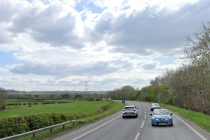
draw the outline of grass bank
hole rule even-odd
[[[161,106],[179,114],[185,118],[193,122],[205,130],[209,132],[210,132],[210,116],[202,113],[201,112],[197,112],[181,108],[169,105],[164,104],[160,104]]]

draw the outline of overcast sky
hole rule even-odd
[[[49,91],[54,90],[75,90],[85,91],[86,80],[88,90],[112,90],[128,85],[140,89],[145,86],[149,85],[150,81],[159,75],[161,75],[168,69],[174,70],[179,66],[175,63],[180,60],[184,53],[185,43],[185,37],[199,30],[201,23],[210,21],[210,0],[108,0],[9,0],[0,0],[0,87],[7,89],[24,90],[28,91],[37,90],[41,91],[45,90]]]

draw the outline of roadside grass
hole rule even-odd
[[[210,116],[202,113],[201,112],[197,112],[181,108],[170,105],[162,104],[160,103],[161,106],[165,108],[170,110],[179,114],[185,118],[191,121],[199,126],[205,130],[209,132],[210,132]]]
[[[33,135],[28,136],[21,138],[18,139],[21,140],[35,140],[46,139],[44,138],[50,139],[50,135],[51,136],[58,134],[62,132],[66,132],[74,128],[78,128],[84,124],[80,123],[75,123],[75,125],[71,124],[66,125],[64,129],[61,125],[61,127],[54,128],[51,133],[50,130],[45,131],[43,132],[37,133],[35,137],[33,137]],[[100,114],[90,117],[82,119],[81,120],[85,121],[84,125],[85,124],[91,123],[99,119],[109,115],[118,111],[122,109],[123,107],[124,109],[125,104],[120,103],[122,102],[114,101],[111,105],[109,109]]]
[[[25,105],[21,105],[11,108],[12,109],[7,109],[3,111],[0,111],[0,118],[2,118],[14,116],[18,116],[30,114],[44,113],[53,112],[55,113],[60,112],[92,112],[96,110],[100,107],[108,103],[106,102],[108,101],[73,101],[75,102],[60,104],[47,104],[43,105],[41,104],[35,105],[31,105],[31,107],[29,107]]]

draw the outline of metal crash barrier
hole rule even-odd
[[[34,138],[35,136],[35,134],[41,132],[48,130],[50,130],[51,133],[52,131],[52,129],[60,126],[64,126],[62,127],[65,128],[65,125],[72,123],[73,123],[73,126],[75,122],[84,123],[84,121],[78,120],[74,120],[70,121],[58,124],[43,128],[31,131],[25,133],[19,134],[12,136],[0,139],[3,140],[11,140],[24,137],[30,135],[34,134],[33,135]]]

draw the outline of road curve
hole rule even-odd
[[[54,138],[54,140],[170,140],[210,140],[210,134],[207,132],[201,129],[192,123],[178,115],[179,114],[174,113],[173,117],[174,121],[174,127],[167,126],[155,127],[151,126],[151,118],[150,113],[151,113],[149,104],[140,102],[128,101],[128,104],[136,105],[138,107],[139,117],[137,118],[129,118],[123,119],[121,115],[121,111],[112,115],[101,120],[86,126],[79,129],[58,137]]]

